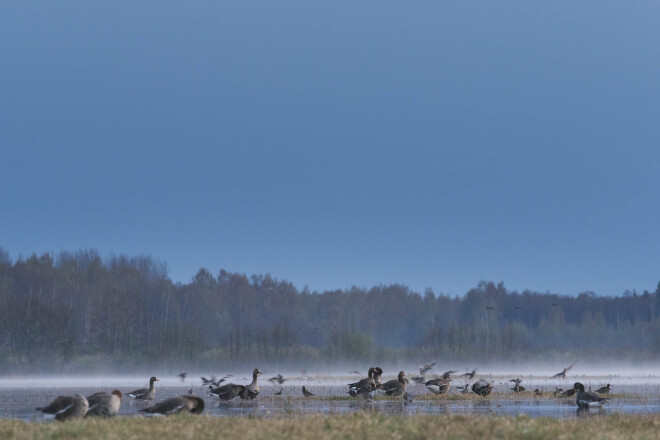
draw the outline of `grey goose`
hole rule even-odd
[[[553,378],[559,378],[564,379],[566,378],[566,374],[575,364],[575,362],[572,363],[572,364],[565,368],[560,372],[550,377]]]
[[[149,388],[142,388],[126,393],[127,396],[132,398],[136,400],[155,400],[155,389],[154,382],[159,380],[155,377],[151,377],[149,383]]]
[[[138,410],[147,414],[148,415],[169,415],[183,413],[200,414],[204,411],[205,403],[203,399],[197,396],[191,395],[182,395],[170,398],[146,408]]]
[[[611,390],[611,385],[608,383],[607,385],[596,390],[596,393],[603,394],[609,394]]]
[[[55,419],[59,421],[63,421],[75,418],[85,417],[89,405],[86,398],[80,394],[75,394],[70,396],[59,396],[53,400],[50,404],[44,407],[39,407],[35,409],[45,414],[54,415]]]
[[[248,385],[239,385],[231,383],[215,388],[209,386],[210,394],[221,400],[227,401],[239,396],[243,399],[254,399],[259,393],[258,381],[257,376],[263,373],[256,367],[253,371],[253,381]]]
[[[438,378],[429,380],[425,384],[428,390],[437,395],[442,395],[446,393],[450,389],[451,385],[449,380],[444,378],[440,377]]]
[[[576,403],[579,408],[583,408],[602,407],[603,404],[607,402],[607,399],[600,396],[590,391],[585,391],[584,385],[580,382],[576,382],[573,388],[576,392]]]
[[[377,390],[389,396],[401,396],[406,390],[407,383],[405,379],[405,375],[404,371],[400,371],[396,379],[388,381],[382,384],[377,385]]]
[[[348,393],[351,397],[355,397],[359,395],[364,396],[368,394],[369,395],[374,392],[376,387],[376,383],[373,376],[376,368],[372,367],[368,371],[368,377],[354,383],[348,384],[349,389]]]
[[[92,416],[103,416],[110,417],[114,416],[118,413],[122,399],[122,394],[120,390],[115,389],[110,394],[103,392],[93,394],[87,397],[88,403],[88,409],[85,417]]]
[[[491,393],[492,389],[492,385],[487,381],[483,379],[480,379],[472,385],[472,391],[476,394],[482,396],[487,396]]]

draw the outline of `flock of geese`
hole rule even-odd
[[[48,406],[35,408],[43,413],[53,415],[56,420],[62,421],[75,418],[95,416],[112,417],[118,413],[123,397],[121,390],[115,389],[111,393],[99,392],[86,397],[80,394],[68,396],[58,396]],[[414,398],[406,391],[410,382],[403,370],[399,372],[396,379],[382,382],[383,369],[377,366],[369,368],[367,377],[348,385],[348,396],[359,397],[369,401],[377,394],[401,398],[410,403]],[[201,377],[203,385],[208,387],[208,393],[222,401],[228,401],[237,397],[248,400],[254,400],[260,393],[258,378],[262,373],[261,369],[255,368],[252,375],[252,382],[245,385],[231,383],[223,384],[231,375],[227,375],[218,380]],[[138,411],[148,416],[157,415],[168,415],[181,413],[200,414],[205,410],[205,399],[194,395],[192,388],[189,393],[166,399]],[[586,391],[582,383],[576,382],[572,388],[565,390],[558,388],[554,391],[555,396],[576,396],[576,404],[580,408],[600,407],[608,400],[595,393],[608,394],[611,388],[610,383],[594,392]],[[425,374],[435,366],[435,362],[419,366],[420,375],[410,378],[413,383],[422,384],[434,395],[445,395],[451,387],[452,376],[457,371],[448,371],[430,380],[426,380]],[[475,369],[460,376],[468,379],[465,385],[456,387],[462,393],[472,392],[480,396],[488,396],[493,388],[492,384],[483,378],[478,379],[470,386],[469,382],[477,373]],[[142,388],[127,392],[126,396],[139,401],[154,401],[156,392],[154,383],[159,380],[155,377],[150,377],[148,388]],[[521,392],[525,390],[520,378],[509,380],[515,384],[510,391]],[[287,380],[279,374],[269,379],[272,384],[281,384]],[[551,378],[565,378],[572,365]],[[303,386],[302,394],[305,398],[316,395]],[[536,388],[533,393],[538,396],[543,394]],[[187,373],[177,375],[184,381]],[[273,395],[282,395],[281,389]]]

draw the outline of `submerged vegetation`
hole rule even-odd
[[[37,255],[14,260],[0,247],[0,372],[49,371],[59,373],[95,370],[133,371],[137,368],[230,368],[262,362],[281,368],[296,365],[311,367],[344,361],[354,364],[382,363],[441,358],[448,361],[479,362],[506,359],[573,361],[578,350],[592,358],[646,360],[660,357],[660,282],[655,292],[624,292],[618,297],[600,297],[589,291],[573,296],[507,290],[502,283],[483,282],[460,298],[427,291],[421,294],[399,284],[320,292],[300,291],[290,282],[265,275],[248,276],[219,270],[216,274],[202,268],[188,284],[173,283],[168,277],[166,264],[151,257],[112,256],[104,259],[94,250]]]
[[[0,438],[13,440],[71,438],[121,439],[125,440],[151,438],[168,439],[194,439],[199,440],[223,438],[250,439],[342,439],[351,438],[374,439],[478,438],[483,439],[581,439],[588,438],[611,439],[657,439],[660,431],[660,416],[654,415],[645,416],[616,414],[605,417],[596,416],[573,419],[560,419],[517,417],[440,416],[388,416],[366,413],[358,413],[351,415],[344,415],[276,418],[270,419],[181,416],[153,419],[131,417],[115,419],[81,419],[65,423],[27,423],[15,420],[0,420]]]

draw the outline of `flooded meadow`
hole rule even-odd
[[[108,392],[118,388],[124,395],[118,417],[140,417],[139,410],[170,397],[190,392],[205,399],[205,414],[214,417],[257,417],[261,418],[302,417],[321,414],[336,415],[364,412],[386,415],[410,416],[417,415],[497,415],[561,418],[572,418],[585,414],[578,412],[574,397],[563,397],[554,395],[557,388],[569,389],[576,380],[595,390],[607,384],[612,384],[609,400],[602,410],[592,410],[586,414],[660,414],[660,375],[571,376],[564,379],[550,379],[546,376],[517,376],[526,390],[519,392],[512,392],[514,375],[480,375],[494,386],[492,393],[484,398],[471,393],[462,393],[460,388],[469,382],[456,376],[449,391],[445,395],[436,396],[423,385],[411,381],[407,388],[408,399],[376,395],[372,399],[352,398],[347,395],[347,384],[359,380],[362,376],[342,374],[327,374],[316,376],[290,376],[281,384],[269,382],[267,374],[260,378],[260,395],[254,400],[234,399],[230,401],[220,401],[211,395],[199,376],[190,375],[183,381],[176,377],[158,377],[155,401],[136,401],[126,396],[129,391],[147,385],[148,377],[17,377],[0,379],[0,418],[9,418],[27,421],[41,421],[48,420],[35,408],[47,404],[58,396],[79,393],[87,396],[100,391]],[[246,384],[252,380],[247,373],[228,378],[226,382]],[[306,397],[301,393],[303,386],[314,395]],[[394,377],[384,376],[383,381]]]

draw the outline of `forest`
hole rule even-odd
[[[129,371],[147,368],[232,368],[262,361],[283,368],[296,365],[312,367],[337,363],[364,365],[371,361],[394,362],[401,360],[443,359],[448,361],[475,362],[558,359],[572,360],[585,356],[646,361],[660,358],[660,282],[653,292],[626,291],[615,297],[603,297],[587,291],[574,296],[528,291],[508,291],[502,283],[483,281],[462,296],[451,297],[428,290],[421,294],[399,284],[316,292],[297,289],[290,281],[279,280],[268,274],[247,276],[243,274],[201,268],[188,284],[175,283],[168,277],[167,264],[150,256],[100,255],[95,249],[20,257],[13,261],[8,251],[0,247],[0,373],[39,371],[71,373],[109,369]]]

